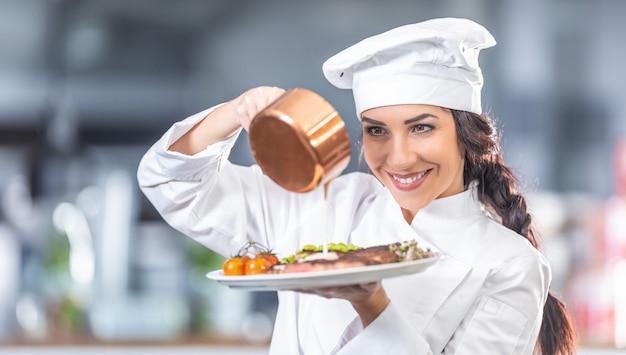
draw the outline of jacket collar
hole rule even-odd
[[[451,196],[436,199],[417,213],[412,222],[411,225],[436,224],[438,228],[444,228],[453,221],[454,228],[458,228],[459,224],[470,223],[475,219],[483,217],[487,215],[491,217],[479,200],[477,190],[477,181],[469,184],[467,190]]]

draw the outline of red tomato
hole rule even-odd
[[[225,276],[239,276],[245,274],[245,269],[246,263],[250,258],[247,256],[237,256],[239,257],[234,257],[227,260],[224,264],[223,268],[223,272]]]
[[[271,266],[265,258],[261,257],[257,257],[249,260],[245,264],[245,274],[248,275],[261,274],[265,274]]]
[[[249,242],[238,251],[237,255],[229,259],[224,263],[223,270],[224,275],[233,276],[245,275],[264,274],[273,266],[280,263],[278,258],[271,250],[256,242]]]
[[[278,257],[274,254],[270,252],[259,252],[256,257],[265,259],[268,263],[270,268],[272,266],[273,266],[279,263],[279,261]]]

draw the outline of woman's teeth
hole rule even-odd
[[[425,171],[421,173],[412,177],[406,178],[400,177],[393,175],[392,174],[393,179],[403,184],[409,184],[414,182],[421,178],[425,175],[427,171]]]
[[[401,178],[394,176],[394,180],[398,181],[403,184],[408,184],[413,182],[417,180],[418,178],[419,177],[405,178]]]

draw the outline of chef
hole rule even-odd
[[[286,91],[276,87],[254,87],[233,100],[210,108],[174,124],[145,154],[138,169],[138,181],[144,193],[171,226],[220,254],[229,257],[249,241],[259,242],[285,257],[307,244],[322,245],[326,232],[328,241],[350,243],[363,247],[413,240],[440,253],[440,260],[422,272],[370,283],[300,291],[278,291],[279,303],[270,354],[532,354],[536,349],[548,354],[573,352],[571,325],[561,303],[549,293],[550,267],[544,256],[538,251],[524,197],[517,192],[515,178],[503,161],[490,118],[482,114],[481,97],[483,79],[478,60],[480,50],[496,45],[493,36],[482,26],[468,19],[442,18],[398,27],[368,38],[331,57],[323,65],[324,76],[339,89],[352,89],[358,119],[362,125],[362,152],[371,173],[349,172],[331,182],[326,200],[322,186],[308,193],[293,193],[278,186],[255,165],[248,167],[233,165],[227,158],[242,129],[247,129],[256,114]]]

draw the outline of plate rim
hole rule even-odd
[[[264,274],[233,276],[225,276],[222,269],[213,270],[207,273],[206,277],[223,285],[233,288],[237,288],[253,290],[292,290],[306,288],[304,287],[290,287],[284,284],[294,283],[301,284],[307,281],[319,282],[310,284],[312,288],[325,286],[317,286],[321,280],[334,284],[331,279],[351,275],[376,274],[396,271],[398,274],[391,274],[381,278],[375,277],[371,278],[372,280],[389,278],[421,272],[436,262],[441,258],[441,254],[437,253],[426,258],[399,262],[373,265],[331,270],[325,270],[297,273],[275,274]]]

